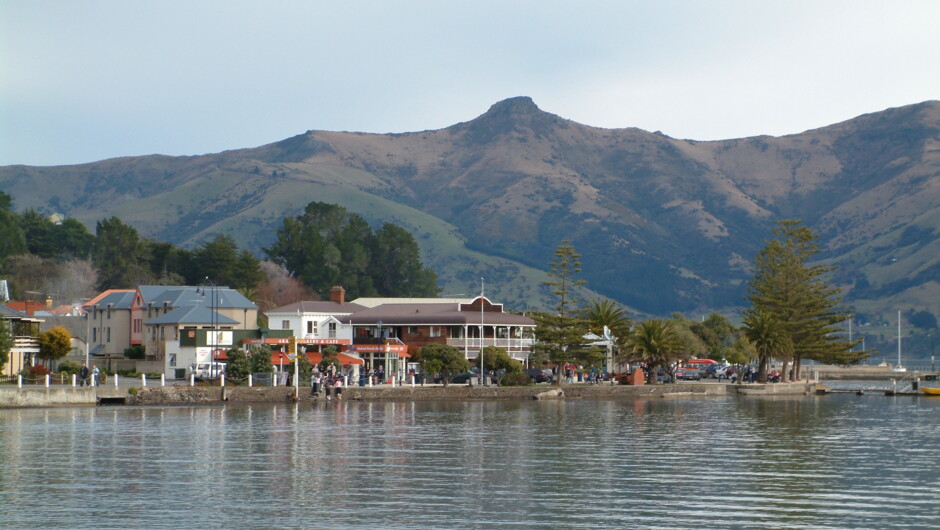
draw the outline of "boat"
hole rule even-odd
[[[940,396],[940,388],[932,387],[922,387],[921,389],[925,394],[929,395],[933,395]]]

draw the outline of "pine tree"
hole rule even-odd
[[[794,378],[798,380],[802,358],[833,364],[854,364],[868,357],[868,352],[852,350],[859,341],[849,342],[842,337],[838,325],[852,316],[851,311],[841,307],[840,289],[831,287],[823,280],[823,276],[833,271],[835,267],[808,263],[819,251],[816,233],[796,220],[780,220],[773,231],[774,237],[755,257],[754,274],[748,285],[748,295],[751,306],[743,312],[745,319],[754,318],[760,311],[780,321],[793,345]]]

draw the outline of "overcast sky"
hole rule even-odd
[[[145,154],[191,155],[266,144],[310,130],[340,130],[382,133],[437,129],[475,118],[500,99],[528,95],[544,110],[587,125],[610,128],[637,127],[675,137],[705,140],[796,133],[872,112],[940,97],[940,1],[624,1],[298,1],[92,1],[0,0],[0,164],[58,165]]]

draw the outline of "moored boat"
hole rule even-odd
[[[933,395],[940,396],[940,388],[930,387],[922,387],[921,389],[925,394],[929,395]]]

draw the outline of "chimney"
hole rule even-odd
[[[330,301],[339,304],[345,304],[345,289],[340,286],[333,286],[330,290]]]

